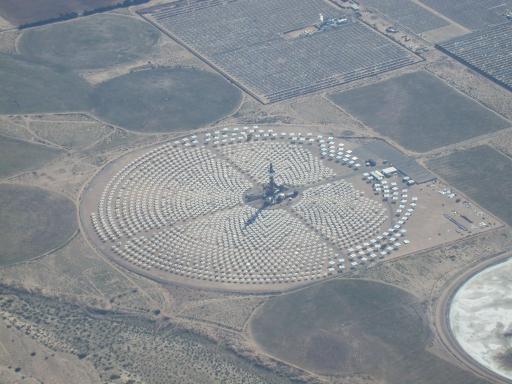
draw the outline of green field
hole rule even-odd
[[[219,75],[194,69],[180,68],[161,68],[136,72],[118,77],[99,85],[96,89],[93,97],[95,106],[94,113],[102,119],[131,130],[143,132],[165,132],[195,128],[214,122],[233,111],[240,101],[241,97],[241,92]]]
[[[0,177],[6,177],[16,173],[32,169],[39,168],[47,162],[58,156],[62,152],[43,145],[32,144],[24,141],[8,138],[4,136],[0,136],[0,151],[1,155],[0,168]]]
[[[88,84],[78,76],[67,71],[33,63],[4,54],[0,54],[0,82],[1,86],[0,99],[0,114],[14,114],[48,112],[79,111],[88,110],[90,106],[89,102],[90,88]]]
[[[424,152],[472,138],[477,136],[494,132],[512,125],[508,121],[452,88],[436,77],[426,72],[420,71],[393,78],[377,83],[347,91],[330,95],[330,99],[349,113],[383,135],[389,137],[407,149],[419,152]]]
[[[73,234],[77,227],[75,207],[72,201],[64,197],[38,188],[6,184],[0,184],[0,245],[0,265],[6,265],[31,259],[55,248],[62,244]]]
[[[431,160],[426,164],[430,169],[483,207],[512,226],[512,172],[512,160],[486,144],[473,148],[453,153],[447,156]]]
[[[152,51],[159,38],[159,32],[149,24],[131,17],[99,14],[66,22],[49,25],[42,28],[28,30],[22,34],[19,43],[20,53],[28,59],[61,66],[71,69],[92,69],[116,65],[144,58]]]
[[[255,340],[264,350],[278,358],[315,372],[330,375],[353,374],[366,374],[372,376],[376,382],[389,383],[444,384],[472,384],[484,382],[429,353],[425,349],[430,336],[430,330],[424,318],[423,309],[417,298],[398,288],[373,281],[359,280],[334,280],[273,298],[256,312],[250,324],[250,330]]]

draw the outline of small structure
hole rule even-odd
[[[372,171],[370,174],[375,180],[380,181],[384,179],[384,175],[379,171],[377,169],[376,171]]]
[[[321,12],[319,15],[319,23],[315,25],[317,27],[318,31],[322,31],[328,29],[337,27],[348,22],[348,18],[333,18],[331,17],[325,18],[323,14]]]
[[[253,202],[262,201],[261,206],[256,211],[245,223],[245,227],[246,227],[254,223],[263,210],[270,207],[281,203],[287,200],[289,201],[298,196],[298,191],[295,190],[291,191],[283,184],[280,185],[275,182],[275,171],[271,162],[268,169],[268,182],[263,187],[262,194],[251,194],[253,193],[246,194],[245,199],[246,202]]]
[[[398,173],[398,169],[394,167],[388,167],[383,169],[382,169],[381,173],[386,177],[388,177],[388,178]]]

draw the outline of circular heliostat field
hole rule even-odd
[[[22,35],[19,42],[19,49],[21,54],[31,60],[44,62],[72,69],[93,69],[121,64],[144,58],[152,51],[160,36],[158,30],[148,23],[130,17],[108,14],[99,14],[50,25],[25,31]]]
[[[273,290],[284,285],[302,283],[343,271],[350,266],[372,262],[398,248],[397,239],[407,231],[403,227],[408,217],[393,213],[394,206],[382,200],[381,192],[373,192],[369,180],[363,180],[363,170],[352,150],[331,137],[314,136],[306,131],[299,133],[244,127],[238,127],[193,135],[152,148],[140,150],[125,156],[103,169],[84,192],[81,208],[81,221],[90,238],[103,253],[131,269],[161,281],[175,281],[204,286],[243,290]],[[401,204],[408,204],[407,190],[395,188],[396,200],[401,195]],[[383,190],[389,192],[390,185]]]
[[[165,132],[197,128],[216,121],[234,110],[238,105],[241,99],[241,92],[222,77],[216,74],[200,70],[185,68],[160,68],[135,72],[115,78],[99,85],[95,90],[94,97],[94,112],[102,119],[131,130],[143,132]]]
[[[75,231],[77,227],[76,220],[76,211],[73,202],[63,196],[37,188],[17,185],[3,184],[0,187],[0,242],[2,246],[0,250],[0,265],[6,265],[28,260],[41,255],[65,243]]]

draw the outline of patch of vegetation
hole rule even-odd
[[[16,25],[21,29],[30,27],[39,26],[55,22],[63,21],[80,16],[103,12],[118,8],[147,3],[149,0],[68,0],[39,0],[35,2],[32,0],[3,0],[0,3],[0,15]]]
[[[79,14],[75,12],[67,12],[69,13],[62,14],[56,17],[51,18],[42,20],[35,21],[19,25],[17,29],[24,29],[48,24],[61,21],[64,21],[75,18],[79,16]]]
[[[80,13],[72,11],[66,13],[62,13],[57,16],[46,19],[38,20],[25,23],[18,26],[18,29],[25,29],[29,28],[68,20],[81,16],[85,16],[92,15],[98,13],[105,12],[119,8],[132,6],[149,2],[149,0],[125,0],[118,3],[101,7],[91,9],[87,9]]]

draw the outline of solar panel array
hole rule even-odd
[[[376,9],[389,17],[405,28],[417,34],[436,29],[449,25],[449,23],[440,17],[433,14],[424,8],[410,0],[363,0],[361,3],[366,6]]]
[[[484,30],[474,32],[448,41],[437,46],[443,51],[449,54],[465,64],[476,70],[500,84],[512,90],[512,23],[508,22],[503,24],[488,28]]]
[[[222,1],[216,0],[204,1],[192,0],[185,2],[175,2],[145,9],[142,14],[167,32],[173,37],[261,101],[267,103],[290,98],[398,68],[417,62],[419,58],[400,46],[357,21],[348,20],[337,27],[325,29],[308,36],[300,34],[292,39],[287,33],[303,29],[319,22],[319,12],[327,18],[345,18],[346,14],[322,0],[242,0]]]
[[[500,24],[506,21],[505,13],[512,8],[512,0],[420,0],[421,2],[460,24],[470,29],[481,29],[490,26]]]

